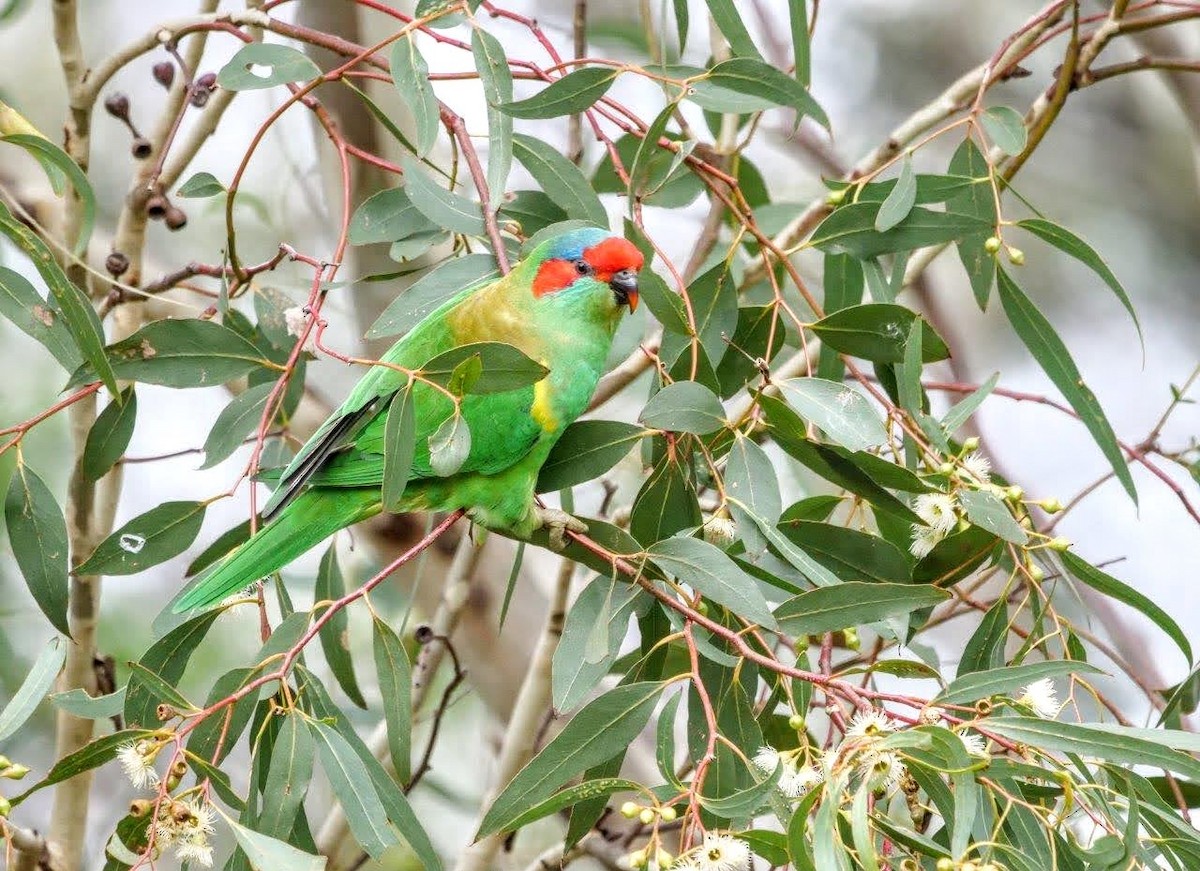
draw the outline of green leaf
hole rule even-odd
[[[782,629],[790,635],[815,635],[861,625],[907,614],[939,604],[949,597],[949,593],[929,585],[917,584],[867,583],[852,581],[807,592],[786,601],[776,609],[775,614]]]
[[[906,154],[901,166],[900,172],[895,185],[881,205],[875,220],[875,230],[883,233],[897,226],[907,217],[916,203],[917,187],[916,179],[912,166],[911,154]]]
[[[892,544],[882,537],[836,524],[791,520],[786,514],[778,529],[785,537],[844,581],[857,581],[908,583],[911,577],[911,568],[907,558]]]
[[[207,633],[220,611],[212,610],[190,619],[169,632],[151,646],[137,662],[142,668],[170,686],[177,684],[186,669],[190,657]],[[124,714],[126,723],[133,726],[158,727],[156,711],[160,698],[152,687],[143,680],[143,672],[139,671],[132,674],[127,686]]]
[[[342,609],[332,615],[319,631],[320,642],[328,664],[336,680],[349,699],[360,708],[366,708],[366,702],[358,686],[349,647],[349,629],[347,612]],[[314,602],[333,601],[345,595],[345,583],[336,555],[336,544],[331,544],[323,556],[319,565],[314,591]]]
[[[170,387],[187,388],[217,386],[270,364],[261,351],[232,329],[217,323],[190,318],[160,320],[149,323],[127,338],[106,348],[105,363],[119,378]],[[91,368],[74,373],[71,385],[83,384],[95,377]]]
[[[513,98],[513,79],[504,48],[496,38],[481,28],[477,27],[472,30],[472,52],[476,68],[479,74],[487,109],[488,126],[487,181],[493,208],[502,203],[512,162],[512,140],[513,124],[510,116],[498,108],[502,104],[511,102]]]
[[[624,751],[648,722],[663,687],[656,682],[621,684],[583,707],[547,746],[519,771],[496,798],[482,820],[476,839],[498,831],[529,808],[549,797],[572,777]]]
[[[96,481],[103,477],[117,462],[125,452],[134,429],[137,405],[134,390],[131,385],[123,391],[121,402],[109,402],[97,418],[88,434],[81,463],[82,472],[89,481]]]
[[[951,683],[936,697],[935,702],[941,704],[963,705],[996,695],[1009,693],[1013,690],[1045,678],[1058,677],[1072,674],[1101,673],[1100,669],[1083,662],[1057,660],[1001,667],[975,672],[959,677]]]
[[[782,508],[782,499],[774,466],[765,451],[756,442],[736,431],[734,441],[729,453],[724,480],[725,491],[729,499],[729,510],[749,551],[761,551],[765,543],[759,536],[757,544],[753,533],[758,531],[757,523],[742,510],[743,504],[770,525],[777,524]]]
[[[785,767],[781,764],[777,764],[771,774],[745,788],[718,798],[701,795],[697,798],[703,808],[722,818],[738,819],[752,816],[766,801],[776,788]]]
[[[672,694],[659,713],[656,728],[656,760],[659,771],[665,781],[681,791],[685,788],[676,775],[675,746],[675,726],[678,706],[685,693],[681,692]]]
[[[398,636],[386,623],[377,618],[373,620],[373,652],[382,701],[392,765],[399,780],[406,784],[411,776],[411,743],[412,721],[411,688],[411,666],[407,652]]]
[[[411,388],[405,388],[397,392],[389,405],[384,434],[384,463],[381,495],[384,511],[397,512],[411,473],[416,444],[416,420]]]
[[[447,260],[425,274],[391,302],[366,333],[366,338],[375,339],[405,333],[419,322],[430,312],[463,290],[480,285],[499,276],[494,257],[486,254],[473,254]]]
[[[644,481],[635,498],[630,517],[629,531],[638,542],[649,544],[668,537],[682,530],[698,526],[702,520],[694,485],[681,465],[668,454],[664,453]]]
[[[957,670],[958,677],[1000,667],[1004,661],[1005,640],[1008,634],[1008,604],[1006,599],[1000,597],[993,606],[988,609],[980,623],[966,643]]]
[[[997,270],[999,294],[1006,314],[1014,329],[1047,375],[1067,399],[1110,463],[1116,476],[1132,500],[1137,504],[1137,492],[1130,472],[1111,426],[1094,394],[1085,384],[1066,346],[1045,317],[1003,268]]]
[[[84,292],[71,281],[59,266],[54,254],[36,234],[13,216],[5,204],[0,203],[0,232],[12,241],[31,261],[48,287],[55,304],[83,357],[89,363],[112,395],[119,393],[115,375],[105,354],[103,329],[98,316]]]
[[[73,337],[56,305],[52,302],[47,302],[24,276],[6,267],[0,266],[0,314],[32,338],[42,344],[68,372],[74,371],[82,362],[82,357]]]
[[[1073,553],[1067,551],[1060,554],[1060,558],[1069,573],[1081,582],[1103,594],[1137,610],[1150,619],[1172,639],[1190,663],[1193,658],[1192,649],[1186,634],[1169,614],[1140,592],[1082,559]]]
[[[1132,303],[1123,287],[1115,275],[1096,251],[1085,241],[1064,227],[1047,220],[1039,218],[1030,218],[1018,222],[1017,226],[1030,232],[1049,244],[1075,258],[1095,272],[1104,281],[1117,297],[1132,319],[1144,346],[1144,339],[1141,326]]]
[[[673,537],[655,543],[647,549],[647,554],[664,571],[672,575],[681,583],[688,584],[704,596],[746,618],[769,629],[774,628],[775,621],[770,608],[754,580],[744,572],[719,548],[700,539],[681,537]]]
[[[167,704],[180,711],[199,711],[177,688],[154,672],[137,662],[129,662],[132,682],[136,676],[137,681],[158,700]]]
[[[917,206],[896,226],[882,233],[874,228],[882,203],[860,202],[840,207],[827,217],[815,230],[810,240],[811,245],[827,252],[844,252],[863,260],[883,255],[956,241],[972,234],[993,230],[993,225],[979,217],[962,213],[933,211]]]
[[[872,794],[868,783],[864,783],[856,790],[851,809],[851,826],[853,843],[864,871],[879,871],[875,841],[870,824],[868,801]]]
[[[1040,749],[1088,756],[1126,765],[1143,765],[1175,772],[1194,780],[1200,779],[1200,762],[1185,754],[1164,746],[1163,739],[1151,740],[1092,726],[1058,722],[1031,717],[1013,716],[1009,717],[989,717],[986,722],[988,731]]]
[[[994,534],[977,526],[972,526],[963,531],[951,534],[936,545],[932,552],[918,562],[913,575],[915,581],[946,586],[966,576],[983,562],[994,549],[998,541]]]
[[[297,815],[301,808],[313,771],[315,744],[311,730],[301,715],[290,713],[282,717],[282,724],[274,740],[265,784],[262,791],[263,805],[254,824],[265,834],[286,837],[291,831]]]
[[[307,854],[286,842],[252,830],[241,825],[228,818],[227,821],[238,845],[245,854],[254,871],[323,871],[326,866],[326,857]]]
[[[283,45],[252,42],[243,46],[217,74],[217,85],[227,90],[236,91],[262,89],[290,83],[311,80],[321,75],[321,71],[309,57],[299,50]],[[263,75],[251,67],[266,70]]]
[[[81,773],[94,769],[115,759],[120,747],[150,735],[148,731],[140,729],[126,729],[97,738],[78,750],[58,760],[43,779],[30,787],[24,792],[10,799],[14,806],[23,801],[35,792],[69,779]]]
[[[440,477],[448,477],[454,474],[462,467],[470,453],[471,445],[471,432],[465,419],[457,411],[442,423],[439,427],[427,440],[430,453],[430,465],[434,474]]]
[[[275,386],[272,380],[248,388],[237,396],[220,412],[204,443],[205,460],[200,469],[211,468],[226,459],[245,442],[246,438],[258,428],[269,397]]]
[[[948,169],[951,174],[983,180],[946,200],[946,208],[950,211],[975,216],[988,225],[956,242],[957,251],[969,278],[974,296],[981,310],[986,307],[995,278],[997,258],[985,250],[985,242],[995,231],[998,218],[993,188],[989,178],[990,168],[986,157],[970,138],[966,138],[953,156]]]
[[[737,291],[732,277],[726,265],[722,263],[704,273],[693,281],[688,290],[695,318],[695,328],[701,344],[714,364],[721,362],[727,351],[728,341],[735,331],[739,317]]]
[[[964,489],[959,490],[959,499],[970,521],[1004,540],[1023,546],[1028,540],[1028,535],[1014,517],[1005,502],[990,491]]]
[[[218,764],[228,756],[252,718],[258,699],[257,693],[250,693],[220,712],[199,722],[189,736],[187,747],[189,753]],[[227,671],[215,680],[206,698],[205,707],[209,707],[240,689],[262,672],[260,668],[240,667]]]
[[[410,155],[404,155],[401,162],[405,171],[405,186],[411,201],[419,211],[435,225],[454,232],[474,236],[484,236],[486,231],[479,203],[439,186],[425,171],[420,162]]]
[[[68,575],[68,539],[64,516],[52,492],[37,474],[22,462],[17,465],[5,497],[4,514],[11,550],[31,595],[51,624],[66,636],[71,636],[67,615],[69,582]]]
[[[45,167],[52,166],[67,177],[80,201],[82,210],[79,233],[72,250],[76,256],[84,256],[95,225],[96,211],[96,197],[88,178],[77,163],[59,146],[47,138],[32,134],[11,134],[0,138],[24,149],[37,159]],[[53,177],[52,184],[55,188],[55,192],[61,194],[58,185],[53,185]]]
[[[788,4],[795,76],[802,85],[809,86],[811,78],[811,57],[807,0],[789,0]],[[783,858],[774,864],[786,864],[786,853]]]
[[[509,198],[501,201],[500,213],[506,217],[517,222],[520,226],[522,235],[530,236],[539,232],[550,226],[567,220],[567,214],[554,200],[541,190],[520,190],[511,194]],[[511,153],[511,139],[507,145]],[[492,165],[489,161],[489,170]]]
[[[757,58],[749,57],[735,57],[716,64],[708,73],[706,79],[696,82],[695,92],[688,97],[706,110],[723,112],[743,112],[748,110],[744,104],[732,103],[705,87],[704,83],[761,100],[764,108],[772,106],[783,106],[795,109],[799,117],[811,117],[828,130],[829,121],[824,111],[807,90],[798,80]]]
[[[642,427],[618,421],[600,420],[582,420],[570,424],[556,443],[539,471],[536,492],[541,493],[557,491],[596,479],[608,471],[628,454],[645,432]]]
[[[439,228],[412,203],[407,188],[398,187],[377,192],[363,202],[353,213],[349,227],[349,240],[352,245],[362,245],[395,241]]]
[[[640,792],[645,788],[633,781],[617,778],[603,778],[590,780],[568,787],[549,797],[523,810],[512,819],[493,822],[490,831],[481,830],[478,837],[497,832],[514,831],[532,822],[558,812],[582,802],[601,797],[606,797],[618,792]]]
[[[760,56],[750,35],[733,0],[705,0],[713,21],[727,41],[734,55],[755,58]]]
[[[1022,115],[1017,111],[1007,106],[996,106],[985,110],[979,118],[981,125],[988,136],[1000,151],[1011,156],[1020,155],[1027,145],[1027,133]]]
[[[225,193],[226,187],[211,173],[202,171],[194,174],[177,189],[176,196],[183,198],[206,198]]]
[[[812,331],[831,347],[843,353],[878,363],[901,363],[904,358],[904,346],[913,323],[919,321],[922,328],[922,361],[928,363],[946,359],[950,356],[948,347],[927,322],[913,311],[901,305],[886,303],[868,303],[841,308],[811,326]]]
[[[570,218],[587,221],[599,227],[608,227],[607,212],[577,166],[565,157],[547,142],[524,134],[514,134],[513,139],[514,155],[552,200],[564,209]]]
[[[85,719],[104,719],[114,717],[122,712],[126,693],[126,687],[122,687],[111,694],[99,696],[92,696],[82,689],[77,688],[64,692],[51,694],[48,698],[56,707],[74,716]]]
[[[85,562],[75,569],[78,575],[130,575],[161,563],[181,553],[192,544],[199,532],[203,521],[207,503],[191,501],[176,501],[161,504],[129,521],[102,542]]]
[[[524,100],[499,104],[496,108],[512,117],[526,119],[547,119],[583,112],[604,96],[620,73],[622,69],[601,66],[580,68],[556,80],[536,95]]]
[[[440,112],[437,98],[430,83],[427,63],[415,44],[414,34],[410,32],[393,43],[390,52],[390,64],[391,74],[400,98],[407,106],[413,116],[418,157],[425,157],[435,144],[439,130]]]
[[[66,657],[67,645],[61,638],[53,637],[47,642],[26,674],[20,686],[0,713],[0,742],[14,734],[28,719],[53,686]]]
[[[442,385],[450,383],[451,377],[458,366],[471,357],[478,356],[482,369],[480,377],[468,387],[467,392],[481,394],[510,391],[529,386],[543,379],[549,371],[546,367],[530,358],[514,346],[500,342],[477,342],[457,346],[434,357],[421,367],[422,375]]]
[[[802,417],[822,430],[834,442],[855,451],[882,444],[887,438],[887,432],[879,414],[862,394],[846,385],[817,378],[794,378],[775,382],[785,400]]]
[[[322,767],[330,783],[331,790],[343,808],[352,834],[366,853],[378,861],[390,847],[400,842],[390,825],[388,816],[365,765],[345,738],[335,729],[321,721],[313,721],[312,726]]]
[[[1000,373],[996,372],[976,390],[952,407],[941,420],[941,424],[947,434],[952,435],[961,427],[982,404],[985,399],[990,395],[998,383]]]
[[[638,419],[648,427],[677,432],[686,432],[701,435],[717,432],[726,425],[724,410],[719,399],[710,389],[694,381],[678,381],[664,387],[649,399]]]

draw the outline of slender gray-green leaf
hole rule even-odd
[[[778,763],[769,775],[745,788],[720,797],[699,796],[699,802],[705,809],[718,816],[735,819],[745,818],[753,816],[757,810],[763,806],[774,791],[783,772],[784,765]]]
[[[521,101],[501,103],[497,106],[501,111],[516,118],[529,119],[548,119],[581,112],[589,108],[605,94],[621,72],[620,68],[599,66],[580,68],[555,81],[533,97]]]
[[[25,149],[45,167],[52,166],[68,178],[81,204],[81,217],[78,237],[74,240],[73,253],[79,257],[85,253],[95,225],[97,203],[95,194],[88,178],[77,162],[60,147],[49,139],[35,134],[18,133],[0,137],[0,141],[9,142]],[[55,193],[62,193],[56,184]]]
[[[384,462],[382,488],[382,502],[385,511],[394,512],[398,510],[411,473],[412,462],[416,445],[416,417],[410,389],[406,388],[397,392],[389,405],[384,434]]]
[[[183,198],[207,198],[224,193],[227,188],[211,173],[202,171],[194,174],[185,181],[176,191],[177,196]]]
[[[399,837],[389,823],[388,816],[365,765],[345,738],[337,730],[323,722],[317,721],[312,723],[318,754],[334,795],[344,810],[351,832],[365,852],[378,861],[385,851],[399,842]]]
[[[71,635],[67,617],[68,595],[68,538],[64,516],[51,490],[24,462],[17,464],[5,497],[4,514],[11,549],[31,595],[52,625],[66,636]]]
[[[702,435],[716,432],[726,425],[724,410],[718,397],[707,387],[695,381],[678,381],[664,387],[653,396],[642,410],[639,420],[649,427],[676,432],[686,432]]]
[[[406,155],[401,159],[405,170],[405,184],[411,201],[422,214],[436,225],[453,232],[482,237],[486,231],[479,203],[441,187],[426,173],[421,164],[416,158]]]
[[[149,731],[138,729],[125,729],[96,739],[54,763],[45,777],[18,795],[11,797],[11,802],[15,806],[36,792],[69,779],[83,772],[91,770],[112,761],[116,756],[120,747],[149,735]]]
[[[569,160],[547,142],[525,134],[514,134],[513,139],[513,151],[516,158],[534,178],[546,194],[565,211],[570,218],[587,221],[599,227],[609,227],[607,213],[591,186],[575,164]]]
[[[88,480],[97,481],[113,467],[124,453],[132,436],[136,419],[137,404],[133,386],[129,386],[123,393],[120,401],[108,403],[98,417],[88,433],[81,463],[83,474]]]
[[[883,233],[875,229],[875,222],[882,203],[860,202],[839,207],[816,228],[809,244],[828,252],[844,252],[863,260],[884,254],[895,253],[959,240],[974,234],[992,230],[993,224],[980,217],[964,213],[932,211],[916,205],[899,224]]]
[[[77,717],[88,719],[103,719],[113,717],[122,712],[126,693],[126,687],[122,687],[111,694],[99,696],[92,696],[79,687],[65,692],[51,694],[48,699],[57,707]]]
[[[219,414],[204,443],[205,460],[200,469],[211,468],[229,457],[259,425],[269,397],[275,386],[274,381],[267,381],[250,387],[235,397]]]
[[[1016,689],[1042,679],[1073,674],[1092,674],[1101,673],[1100,669],[1087,663],[1067,660],[1056,660],[1007,666],[970,673],[953,681],[935,698],[938,703],[963,705],[999,694],[1009,694]]]
[[[283,837],[290,833],[297,814],[300,810],[313,772],[315,745],[310,728],[303,717],[294,712],[284,716],[272,747],[265,785],[262,790],[263,804],[254,825],[264,834]]]
[[[739,12],[734,0],[706,0],[710,15],[720,31],[727,41],[732,52],[738,56],[756,58],[760,55],[743,21],[743,13]]]
[[[382,338],[407,332],[429,313],[460,292],[495,278],[499,275],[494,257],[487,254],[472,254],[447,260],[428,272],[392,301],[365,334],[368,339]]]
[[[882,233],[898,225],[909,214],[916,202],[917,186],[912,164],[911,154],[905,156],[895,185],[882,204],[875,218],[875,229]]]
[[[618,792],[640,792],[643,788],[636,782],[619,778],[602,778],[586,781],[564,789],[546,799],[524,809],[516,808],[518,814],[510,819],[493,820],[487,828],[481,828],[477,837],[481,838],[496,832],[514,831],[530,823],[590,799],[609,796]]]
[[[258,832],[227,819],[228,824],[238,845],[245,854],[253,871],[323,871],[326,866],[326,858],[301,851],[289,843]]]
[[[492,208],[496,208],[502,203],[512,162],[512,117],[498,108],[502,104],[511,102],[513,97],[512,73],[503,47],[497,39],[482,28],[477,27],[472,30],[472,52],[487,104],[488,130],[487,180]]]
[[[1027,133],[1023,118],[1020,113],[1008,106],[996,106],[985,110],[980,117],[980,121],[986,134],[1000,150],[1011,156],[1019,155],[1027,145]]]
[[[1047,375],[1067,399],[1111,465],[1115,474],[1136,505],[1138,497],[1133,479],[1110,423],[1094,394],[1086,385],[1066,346],[1045,317],[1004,269],[997,269],[997,286],[1004,310],[1014,329]]]
[[[804,593],[785,602],[776,609],[775,615],[783,629],[793,635],[817,634],[863,625],[936,605],[948,598],[950,594],[931,585],[853,582],[820,588]]]
[[[396,633],[383,621],[376,618],[373,622],[373,653],[381,695],[391,760],[398,779],[403,783],[407,783],[411,776],[411,740],[412,722],[411,699],[411,666],[406,649]]]
[[[514,776],[492,804],[483,818],[477,835],[497,831],[502,824],[549,797],[571,778],[625,750],[646,725],[662,690],[662,684],[655,682],[627,684],[614,688],[583,707],[555,738]]]
[[[992,393],[999,380],[999,374],[997,371],[977,389],[952,407],[940,421],[947,435],[953,435],[971,416],[982,404],[985,399]]]
[[[759,531],[757,522],[742,509],[745,504],[767,523],[773,525],[777,523],[782,509],[782,502],[775,468],[767,454],[755,441],[735,431],[735,439],[728,456],[724,482],[730,513],[737,524],[739,534],[749,551],[760,552],[766,545],[766,541]]]
[[[709,84],[760,100],[767,106],[785,106],[796,110],[798,117],[811,117],[824,127],[829,128],[829,121],[824,111],[807,90],[798,80],[757,58],[738,57],[723,61],[710,70],[705,81]],[[712,91],[706,94],[702,83],[690,97],[702,107],[715,111],[739,111],[738,107],[726,104],[718,99],[714,101]]]
[[[673,537],[655,543],[646,552],[660,568],[672,575],[680,582],[690,585],[704,596],[745,618],[768,628],[775,628],[775,619],[767,602],[754,579],[737,567],[733,560],[717,547],[698,538]]]
[[[785,400],[802,417],[822,430],[834,442],[854,451],[863,450],[883,443],[888,436],[880,415],[862,394],[852,388],[839,383],[811,377],[786,379],[777,383]]]
[[[217,74],[217,84],[222,88],[233,91],[269,88],[278,85],[310,80],[320,75],[321,71],[307,55],[295,48],[289,46],[259,42],[252,42],[243,46]]]
[[[393,43],[390,52],[390,64],[392,77],[400,97],[408,107],[413,117],[418,157],[424,157],[431,150],[437,139],[440,117],[438,101],[429,79],[428,65],[415,43],[415,34],[410,32]]]
[[[220,611],[212,610],[192,618],[173,629],[153,644],[138,660],[139,666],[173,688],[183,675],[191,655],[204,638]],[[127,724],[134,726],[158,727],[156,711],[160,698],[154,687],[143,681],[140,672],[134,672],[127,686],[124,715]]]
[[[102,542],[85,562],[76,568],[79,575],[123,575],[134,574],[165,561],[181,553],[192,544],[198,534],[204,519],[207,503],[190,501],[166,502],[129,521]]]
[[[536,489],[538,493],[555,491],[594,480],[608,471],[634,448],[646,431],[641,427],[619,421],[601,420],[583,420],[570,424],[551,450],[550,455],[540,469]]]
[[[406,188],[398,187],[379,191],[368,198],[353,212],[349,227],[349,242],[354,245],[391,242],[438,229],[437,225],[424,215],[413,203]]]
[[[30,282],[23,275],[0,265],[0,314],[28,335],[43,345],[68,372],[73,372],[83,361],[79,348],[56,304],[43,298]]]
[[[0,742],[16,732],[28,719],[53,686],[65,659],[68,644],[60,638],[54,637],[47,642],[26,674],[19,688],[0,713]]]
[[[797,80],[806,87],[810,85],[811,75],[811,59],[807,0],[788,0],[790,24],[793,52],[794,73]]]
[[[1005,502],[992,492],[983,490],[971,490],[963,488],[958,492],[959,500],[971,522],[1007,541],[1023,546],[1028,540],[1028,535],[1015,518]]]
[[[552,667],[552,693],[554,709],[560,712],[572,710],[594,690],[609,669],[619,652],[629,621],[637,606],[639,589],[636,585],[619,584],[609,577],[596,576],[586,586],[569,609],[559,644],[554,653]]]
[[[354,704],[365,709],[366,703],[358,686],[349,647],[349,624],[347,612],[339,608],[318,632],[323,652],[338,684]],[[335,544],[330,544],[320,562],[314,589],[314,598],[316,602],[336,600],[345,594],[345,583],[337,558]]]

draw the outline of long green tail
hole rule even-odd
[[[299,495],[253,537],[226,557],[205,577],[172,607],[175,614],[213,605],[281,568],[339,530],[377,514],[381,509],[379,488],[312,489]]]

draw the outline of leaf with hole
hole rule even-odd
[[[289,46],[259,42],[252,42],[243,46],[217,74],[217,85],[227,90],[234,91],[263,89],[279,85],[311,80],[321,75],[321,70],[306,54]]]
[[[161,504],[129,521],[99,544],[85,562],[75,569],[78,575],[123,575],[134,574],[178,555],[191,545],[198,534],[204,519],[207,503],[192,501],[175,501]]]

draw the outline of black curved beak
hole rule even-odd
[[[614,274],[609,282],[610,286],[619,305],[628,305],[630,312],[635,311],[639,302],[637,273],[632,270],[623,270]]]

